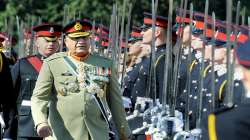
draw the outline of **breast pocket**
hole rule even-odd
[[[37,75],[24,75],[22,78],[22,82],[23,84],[21,85],[22,93],[22,99],[29,99],[31,96],[37,80]]]
[[[64,75],[56,77],[55,78],[55,87],[58,93],[59,93],[64,96],[69,93],[74,93],[79,92],[79,84],[76,76],[62,76]]]

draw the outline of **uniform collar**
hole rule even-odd
[[[36,56],[41,60],[43,60],[47,58],[48,57],[43,56],[42,54],[38,53]]]
[[[90,53],[89,53],[85,56],[84,57],[80,57],[73,55],[69,52],[68,51],[68,55],[75,59],[75,60],[80,61],[85,61],[90,55]]]
[[[156,49],[157,52],[162,51],[164,51],[166,48],[166,44],[164,44],[157,46]]]

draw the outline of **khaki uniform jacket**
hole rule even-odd
[[[31,100],[32,115],[36,126],[41,123],[48,122],[52,129],[53,135],[46,138],[46,140],[108,140],[108,124],[104,119],[98,106],[94,99],[89,94],[86,89],[80,88],[76,90],[72,90],[66,86],[71,85],[78,85],[77,75],[76,77],[63,57],[68,57],[66,53],[56,53],[45,60],[41,69]],[[108,82],[104,82],[102,86],[106,89],[104,96],[100,99],[108,104],[114,121],[118,130],[119,134],[123,134],[128,137],[131,133],[125,118],[125,112],[122,103],[121,95],[119,86],[112,62],[110,59],[93,54],[91,54],[83,63],[88,64],[90,68],[89,70],[94,69],[92,72],[91,78],[98,77],[100,68],[103,69],[111,69],[111,75],[105,75],[109,80]],[[122,129],[125,132],[121,132]]]

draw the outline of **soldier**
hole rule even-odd
[[[82,20],[77,20],[70,23],[63,28],[63,32],[65,36],[64,42],[69,51],[66,53],[56,53],[45,60],[41,69],[31,100],[32,115],[35,123],[35,127],[39,136],[43,137],[47,140],[90,140],[109,140],[109,124],[105,108],[107,103],[109,107],[121,139],[129,139],[132,137],[131,132],[125,119],[125,112],[123,106],[119,86],[111,60],[107,58],[89,52],[90,42],[90,32],[92,25],[88,21]],[[47,111],[49,111],[49,116],[47,117]],[[49,110],[47,108],[49,103]]]
[[[245,97],[242,102],[237,107],[225,108],[210,114],[207,119],[205,124],[202,130],[203,135],[202,139],[205,140],[209,139],[212,140],[233,140],[238,139],[245,140],[250,139],[249,130],[249,112],[250,104],[249,100],[250,84],[249,85],[250,77],[250,70],[249,72],[250,62],[250,41],[249,39],[244,43],[239,43],[239,47],[236,48],[236,54],[238,61],[238,62],[241,66],[241,67],[243,74],[243,80],[242,80],[246,90],[245,93]]]
[[[7,137],[11,136],[15,137],[16,134],[11,132],[10,129],[11,131],[13,127],[12,122],[16,121],[15,120],[15,116],[14,115],[15,109],[13,110],[15,104],[13,100],[14,96],[12,91],[13,87],[11,79],[11,75],[9,65],[9,63],[4,53],[0,51],[0,82],[1,88],[0,107],[0,113],[1,111],[0,118],[0,136],[2,136],[2,128],[4,128],[4,132],[3,137]],[[2,38],[0,35],[0,47],[4,46],[2,44],[5,38]]]
[[[16,101],[18,121],[17,128],[17,140],[42,140],[42,138],[38,136],[34,130],[34,124],[31,113],[30,101],[35,84],[41,67],[44,59],[58,51],[59,46],[57,38],[60,37],[62,28],[60,25],[52,24],[40,24],[42,25],[35,26],[32,30],[36,32],[36,38],[34,46],[38,48],[38,54],[26,57],[18,60],[16,64],[13,67],[12,72],[12,76],[14,87],[14,92],[17,98]]]
[[[167,18],[160,16],[156,16],[156,24],[155,22],[156,28],[155,33],[156,41],[155,39],[156,53],[156,61],[154,65],[155,65],[156,79],[156,97],[161,99],[163,90],[164,73],[165,59],[166,39],[166,30],[168,22],[167,23]],[[151,45],[152,41],[152,23],[153,23],[151,14],[145,12],[144,15],[144,24],[142,27],[142,32],[141,32],[143,40],[142,41],[144,44]],[[146,87],[149,85],[144,85],[139,89],[147,89]],[[150,58],[149,60],[149,58],[145,61],[149,61],[144,63],[150,64]],[[153,95],[149,95],[153,98],[155,96]],[[146,82],[144,81],[139,81],[142,82]],[[149,66],[150,65],[146,66],[149,67]],[[146,74],[149,75],[149,74],[150,73]]]
[[[132,98],[132,94],[131,93],[133,89],[135,83],[138,77],[138,75],[140,67],[139,63],[141,62],[141,59],[139,55],[141,54],[143,45],[142,44],[141,39],[140,30],[134,27],[132,33],[131,32],[131,37],[129,40],[129,50],[128,55],[130,58],[129,63],[128,61],[128,66],[126,70],[126,74],[124,78],[123,86],[124,90],[123,92],[123,96],[130,98]],[[135,100],[131,99],[134,101],[131,103],[135,104]],[[140,36],[136,36],[136,33],[138,35]]]

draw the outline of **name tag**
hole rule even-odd
[[[21,104],[23,106],[31,106],[31,101],[29,100],[23,100]]]

